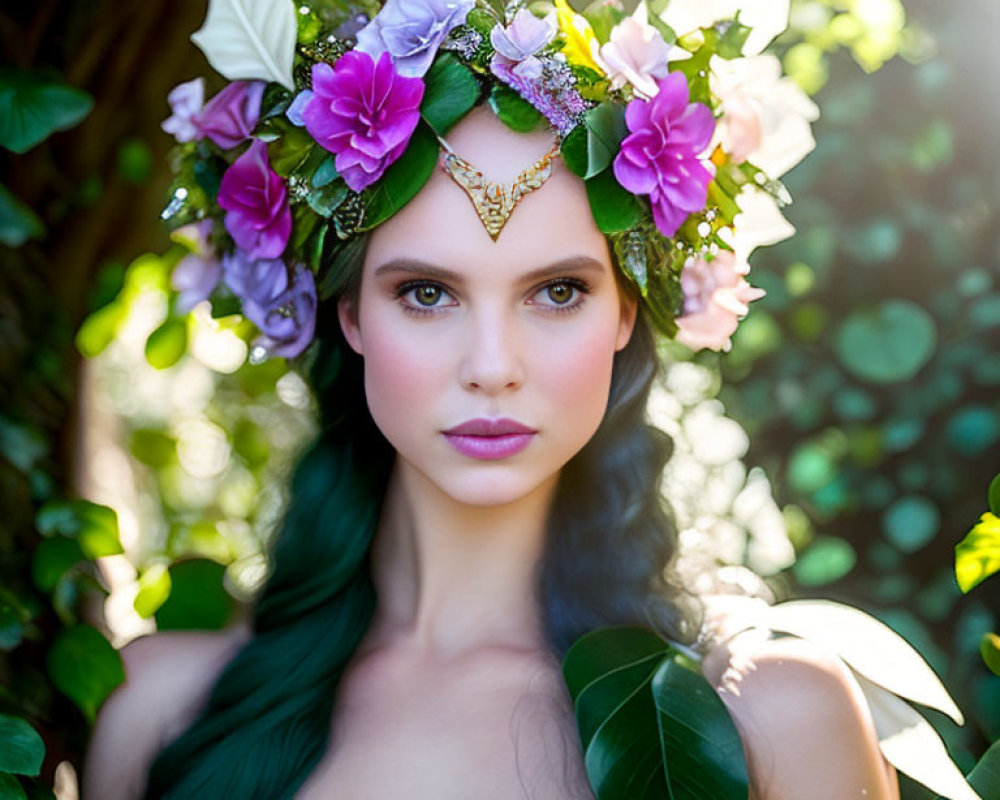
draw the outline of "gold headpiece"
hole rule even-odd
[[[443,147],[443,167],[466,192],[472,201],[487,231],[495,242],[520,199],[533,190],[539,188],[551,174],[553,158],[559,154],[559,141],[554,142],[549,151],[532,165],[520,173],[509,188],[505,184],[486,181],[482,172],[455,153],[443,139],[439,139]]]

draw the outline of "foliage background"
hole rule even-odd
[[[311,428],[308,390],[281,362],[241,366],[243,327],[199,317],[171,322],[163,291],[181,251],[157,222],[168,184],[165,96],[176,83],[211,72],[187,37],[202,21],[205,4],[42,2],[0,9],[3,60],[17,69],[48,67],[96,100],[84,122],[19,156],[0,149],[0,183],[38,218],[19,247],[5,236],[22,221],[6,204],[0,216],[0,396],[0,697],[0,713],[29,719],[47,747],[38,782],[13,778],[42,798],[63,761],[79,769],[94,710],[120,678],[113,645],[154,627],[221,627],[263,572],[259,553],[282,503],[282,477]],[[739,330],[732,354],[695,356],[704,396],[721,399],[727,415],[749,433],[748,445],[733,455],[766,474],[797,560],[768,579],[777,596],[805,593],[856,603],[903,633],[937,669],[971,720],[963,730],[929,711],[964,770],[1000,735],[1000,681],[977,656],[982,635],[1000,627],[996,580],[963,597],[954,582],[953,547],[986,508],[986,486],[1000,467],[1000,231],[995,143],[1000,141],[1000,110],[993,101],[1000,9],[992,0],[905,0],[863,0],[795,0],[792,29],[774,46],[787,68],[819,102],[818,150],[788,176],[796,238],[755,256],[751,281],[768,290]],[[118,509],[117,520],[94,506],[72,502],[82,493]],[[78,623],[91,623],[108,638],[95,641]],[[905,798],[928,796],[904,781]],[[67,651],[82,669],[66,674]]]

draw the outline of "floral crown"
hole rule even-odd
[[[564,1],[490,0],[268,0],[210,0],[206,22],[192,38],[228,83],[206,103],[202,77],[177,86],[168,97],[173,114],[161,126],[179,141],[171,156],[176,175],[163,217],[191,252],[173,269],[174,310],[182,314],[209,298],[215,317],[238,310],[259,329],[250,360],[301,354],[314,337],[316,305],[343,285],[341,250],[397,212],[415,196],[439,164],[466,189],[494,240],[522,194],[542,184],[556,155],[584,181],[594,220],[605,235],[624,274],[635,284],[658,331],[695,349],[729,350],[737,323],[764,291],[749,286],[747,257],[754,247],[783,239],[793,232],[778,208],[790,201],[778,178],[814,146],[809,124],[818,115],[814,104],[782,72],[776,57],[758,54],[787,24],[788,0],[698,0],[642,0],[630,16],[617,0],[598,0],[579,14]],[[525,132],[548,125],[554,135],[553,149],[508,187],[490,183],[443,138],[457,121],[483,100],[510,129]]]

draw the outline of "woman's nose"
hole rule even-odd
[[[463,357],[460,369],[460,378],[463,386],[468,389],[477,389],[490,394],[499,393],[509,388],[519,386],[524,381],[524,367],[520,338],[515,321],[498,309],[490,309],[469,315],[469,326],[462,332],[465,340],[462,350]]]

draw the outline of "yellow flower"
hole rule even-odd
[[[588,21],[581,15],[573,11],[566,0],[554,0],[557,16],[558,24],[564,35],[566,40],[563,50],[569,62],[592,69],[603,75],[603,71],[594,58],[594,53],[597,49],[599,43]]]

